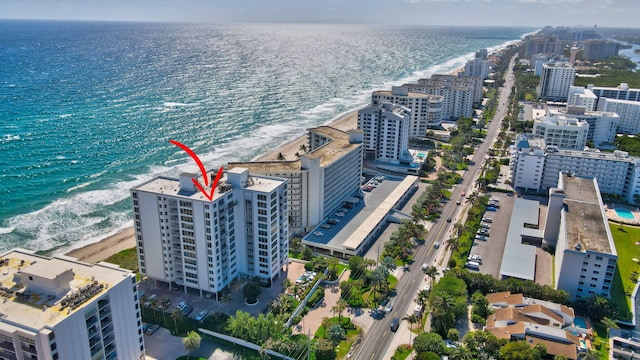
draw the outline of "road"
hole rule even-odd
[[[459,199],[463,192],[469,193],[475,189],[475,182],[481,171],[485,158],[499,131],[502,119],[506,116],[508,100],[514,80],[512,69],[515,59],[515,55],[510,62],[504,85],[500,91],[496,113],[487,130],[487,136],[477,149],[472,159],[473,163],[464,174],[462,183],[452,190],[451,199],[443,208],[441,220],[434,224],[431,230],[427,235],[425,245],[418,248],[414,257],[414,263],[409,266],[409,271],[404,274],[398,282],[396,288],[397,295],[394,299],[394,310],[380,321],[375,322],[366,335],[356,354],[355,358],[369,360],[382,358],[393,340],[395,333],[390,331],[390,324],[393,318],[397,317],[401,319],[407,314],[412,301],[424,276],[420,268],[423,263],[432,264],[436,257],[437,250],[432,246],[437,240],[443,245],[456,220],[461,214],[462,206],[458,206],[454,200]],[[451,217],[453,221],[449,223],[444,220]]]

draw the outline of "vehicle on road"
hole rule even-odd
[[[440,247],[440,242],[438,241],[436,241],[433,246],[436,250],[437,249]]]
[[[482,220],[482,221],[488,223],[492,223],[492,219],[487,217],[483,217]]]
[[[476,235],[475,239],[478,240],[483,241],[487,241],[488,238],[486,236],[480,235]]]
[[[391,323],[390,325],[390,329],[392,332],[396,332],[397,331],[399,327],[400,319],[398,318],[394,318]]]
[[[490,206],[486,208],[486,211],[494,211],[494,212],[498,210],[496,209],[498,208]]]
[[[200,321],[200,322],[204,321],[204,320],[208,314],[208,312],[207,310],[203,310],[199,312],[195,318],[196,321]]]
[[[427,263],[423,263],[421,268],[423,271],[427,270],[428,266],[428,265]]]
[[[456,203],[456,205],[461,205],[461,201],[458,200]]]
[[[393,310],[393,306],[394,306],[393,300],[390,300],[387,304],[385,308],[385,312],[388,313],[389,313]]]
[[[452,218],[447,218],[446,222],[447,221],[449,223],[453,222],[452,221]]]

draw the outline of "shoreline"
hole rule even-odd
[[[134,226],[123,229],[112,235],[106,237],[95,242],[67,251],[62,254],[52,254],[55,255],[62,255],[72,257],[84,262],[91,263],[96,263],[104,260],[122,251],[136,247]],[[282,153],[286,159],[291,160],[296,159],[295,153],[299,153],[301,144],[306,144],[307,138],[307,133],[296,138],[279,145],[272,150],[267,152],[252,159],[249,161],[264,161],[277,160],[279,153]],[[365,106],[364,105],[345,112],[326,123],[320,126],[331,126],[341,130],[346,131],[357,128],[357,112]],[[450,75],[454,75],[461,71],[464,71],[464,67],[453,69],[446,74]]]

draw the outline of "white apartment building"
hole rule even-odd
[[[289,241],[287,187],[289,182],[285,179],[250,174],[248,169],[235,167],[224,172],[211,201],[197,190],[193,180],[205,185],[203,179],[193,174],[183,173],[179,178],[157,177],[131,189],[140,273],[152,279],[176,284],[199,290],[201,295],[208,293],[217,294],[239,276],[257,276],[266,280],[272,280],[279,277],[283,266],[288,263],[288,245]],[[206,191],[212,190],[208,185]]]
[[[3,300],[0,304],[0,358],[5,359],[83,360],[90,359],[142,359],[145,355],[141,318],[135,274],[108,263],[88,264],[66,256],[49,258],[21,249],[14,249],[0,255],[0,263],[2,283],[0,290]]]
[[[558,114],[552,115],[548,114],[540,118],[534,120],[533,131],[534,136],[544,139],[547,146],[555,146],[560,149],[583,150],[585,146],[589,129],[589,124],[584,121]]]
[[[489,72],[490,64],[487,58],[487,53],[486,49],[482,49],[482,50],[476,53],[474,59],[467,61],[465,65],[464,72],[465,76],[479,77],[483,80],[487,79]]]
[[[575,70],[569,63],[559,63],[554,65],[544,64],[539,85],[537,89],[539,97],[546,100],[557,101],[567,101],[570,87],[573,86],[575,75]]]
[[[446,75],[433,75],[428,79],[422,79],[418,80],[417,84],[405,84],[393,91],[417,92],[432,95],[443,96],[442,115],[442,120],[448,121],[452,120],[456,120],[462,117],[472,117],[474,104],[479,104],[482,99],[482,79],[477,77]]]
[[[614,113],[618,115],[619,119],[619,123],[617,128],[617,132],[625,134],[636,134],[640,133],[640,101],[621,100],[606,98],[603,97],[599,99],[597,106],[599,111]]]
[[[640,89],[629,88],[629,85],[626,83],[622,83],[617,87],[597,87],[591,84],[587,85],[587,89],[591,90],[598,98],[604,97],[610,99],[624,100],[635,101],[640,101]]]
[[[571,86],[569,89],[568,99],[567,100],[567,107],[582,107],[589,111],[595,111],[598,103],[598,97],[589,89],[584,88],[579,86]]]
[[[587,298],[593,295],[609,297],[617,260],[617,254],[603,206],[603,202],[599,190],[599,182],[595,178],[576,176],[565,173],[559,177],[558,187],[550,189],[550,198],[545,229],[545,240],[551,240],[550,243],[556,247],[555,256],[555,283],[557,289],[566,290],[571,296],[572,300]]]
[[[586,122],[589,126],[587,137],[587,141],[592,141],[596,147],[612,147],[614,142],[620,120],[620,118],[617,114],[612,112],[590,111],[586,111],[584,107],[568,107],[564,110],[549,109],[548,113],[554,116],[557,115],[564,116],[577,119],[577,120]]]
[[[428,129],[440,126],[442,120],[444,100],[443,96],[439,95],[433,95],[417,92],[409,92],[406,87],[397,87],[393,86],[391,91],[374,91],[372,95],[372,105],[379,105],[385,103],[393,103],[404,107],[410,110],[410,118],[409,137],[424,137]]]
[[[363,144],[365,157],[367,159],[396,164],[405,163],[410,163],[414,160],[408,150],[409,126],[411,112],[404,107],[389,103],[385,103],[380,105],[373,105],[362,109],[358,111],[358,128],[364,131],[364,140]]]
[[[251,174],[259,174],[288,179],[289,219],[290,233],[302,236],[322,222],[322,220],[340,208],[346,198],[357,194],[360,190],[360,181],[362,172],[363,150],[363,140],[364,132],[360,130],[353,130],[346,132],[327,126],[308,129],[309,134],[308,151],[295,160],[268,161],[230,162],[227,167],[231,169],[238,167],[249,169]]]
[[[528,138],[522,134],[518,134],[516,138],[515,146],[512,147],[511,154],[511,177],[514,188],[526,191],[538,191],[541,187],[542,178],[544,171],[544,165],[546,156],[544,139],[538,138]]]

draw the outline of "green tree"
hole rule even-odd
[[[297,237],[293,237],[290,241],[290,250],[295,253],[298,253],[300,250],[302,246],[301,238]]]
[[[597,352],[590,350],[588,351],[579,353],[577,357],[578,360],[597,360],[600,358]]]
[[[286,159],[286,156],[281,152],[279,152],[277,156],[277,160],[280,160],[281,161]]]
[[[164,326],[166,323],[166,311],[167,304],[170,304],[170,299],[167,297],[164,296],[160,298],[160,303],[162,306],[163,324]]]
[[[445,243],[447,250],[454,252],[458,251],[460,248],[460,242],[458,237],[453,237],[446,240]]]
[[[261,294],[262,290],[262,288],[255,282],[252,281],[244,285],[242,292],[244,298],[245,297],[246,298],[248,303],[254,303],[257,301],[257,297]]]
[[[199,348],[201,343],[201,336],[195,331],[190,331],[185,338],[182,339],[182,343],[185,348],[186,348],[187,352],[187,360],[188,360],[191,352]]]
[[[553,360],[568,360],[568,358],[562,355],[555,355],[553,358]]]
[[[415,351],[418,353],[427,352],[431,352],[435,353],[439,355],[444,355],[446,351],[446,346],[444,341],[440,335],[436,333],[432,332],[424,333],[419,335],[415,338],[413,342]]]
[[[499,339],[491,333],[484,331],[473,331],[466,334],[463,338],[463,345],[472,352],[473,358],[497,358],[501,347],[508,341]]]
[[[441,358],[439,355],[433,352],[427,352],[419,352],[415,358],[417,360],[440,360]]]
[[[301,144],[299,148],[299,149],[302,153],[306,153],[307,151],[307,146],[305,144]]]
[[[315,347],[315,358],[318,360],[334,360],[336,357],[336,353],[335,348],[332,342],[326,339],[322,338],[316,342]]]
[[[158,301],[156,297],[154,296],[155,297],[150,297],[148,301],[150,305],[150,307],[152,311],[153,320],[155,323],[155,312]]]
[[[346,338],[345,330],[338,324],[332,324],[327,331],[327,336],[334,344],[338,344],[338,343]]]
[[[171,314],[171,317],[174,321],[175,330],[175,334],[179,333],[178,332],[177,320],[181,320],[183,315],[181,310],[175,307]]]
[[[330,279],[337,279],[338,274],[337,274],[339,263],[340,265],[339,259],[336,257],[331,257],[328,259],[329,271],[329,275]]]
[[[489,309],[488,307],[489,303],[487,298],[479,292],[474,292],[471,298],[472,306],[472,313],[477,315],[482,318],[486,318],[489,314]]]
[[[526,341],[512,341],[503,346],[500,350],[500,359],[507,360],[541,360],[538,353],[529,346]]]
[[[337,313],[339,319],[339,323],[341,323],[341,318],[342,312],[346,309],[348,305],[347,301],[341,298],[336,303],[331,309],[334,314]]]
[[[306,246],[304,246],[301,254],[301,258],[304,260],[308,261],[312,259],[313,257],[313,252],[310,247]]]
[[[394,259],[390,256],[385,256],[382,260],[380,264],[389,270],[393,270],[396,269],[396,265]]]
[[[360,256],[353,256],[349,258],[349,267],[351,271],[350,278],[355,279],[361,278],[365,275],[366,265],[367,267],[366,262],[364,258]]]
[[[225,309],[232,301],[232,298],[230,294],[227,292],[223,292],[225,293],[222,293],[218,301],[225,305]]]
[[[404,318],[404,320],[408,320],[406,321],[410,324],[411,332],[413,332],[413,325],[417,323],[421,322],[421,318],[418,315],[414,314],[410,314],[412,315],[406,315]],[[410,340],[411,342],[411,339]]]
[[[547,348],[545,344],[541,342],[539,343],[538,343],[533,347],[534,355],[536,358],[543,359],[547,356]]]
[[[463,346],[457,346],[449,351],[448,359],[451,360],[473,360],[474,358],[472,353],[470,350]]]
[[[454,328],[450,328],[447,332],[447,339],[451,340],[450,341],[456,342],[460,339],[459,338],[460,335],[458,330]]]
[[[574,302],[574,308],[576,313],[588,316],[595,322],[600,322],[602,319],[607,318],[611,319],[616,318],[618,313],[616,309],[615,304],[605,297],[597,295],[594,295],[586,299],[581,299]]]
[[[432,265],[430,266],[429,266],[423,271],[425,275],[429,277],[430,279],[430,286],[433,287],[433,282],[434,282],[436,277],[438,274],[438,268]]]

